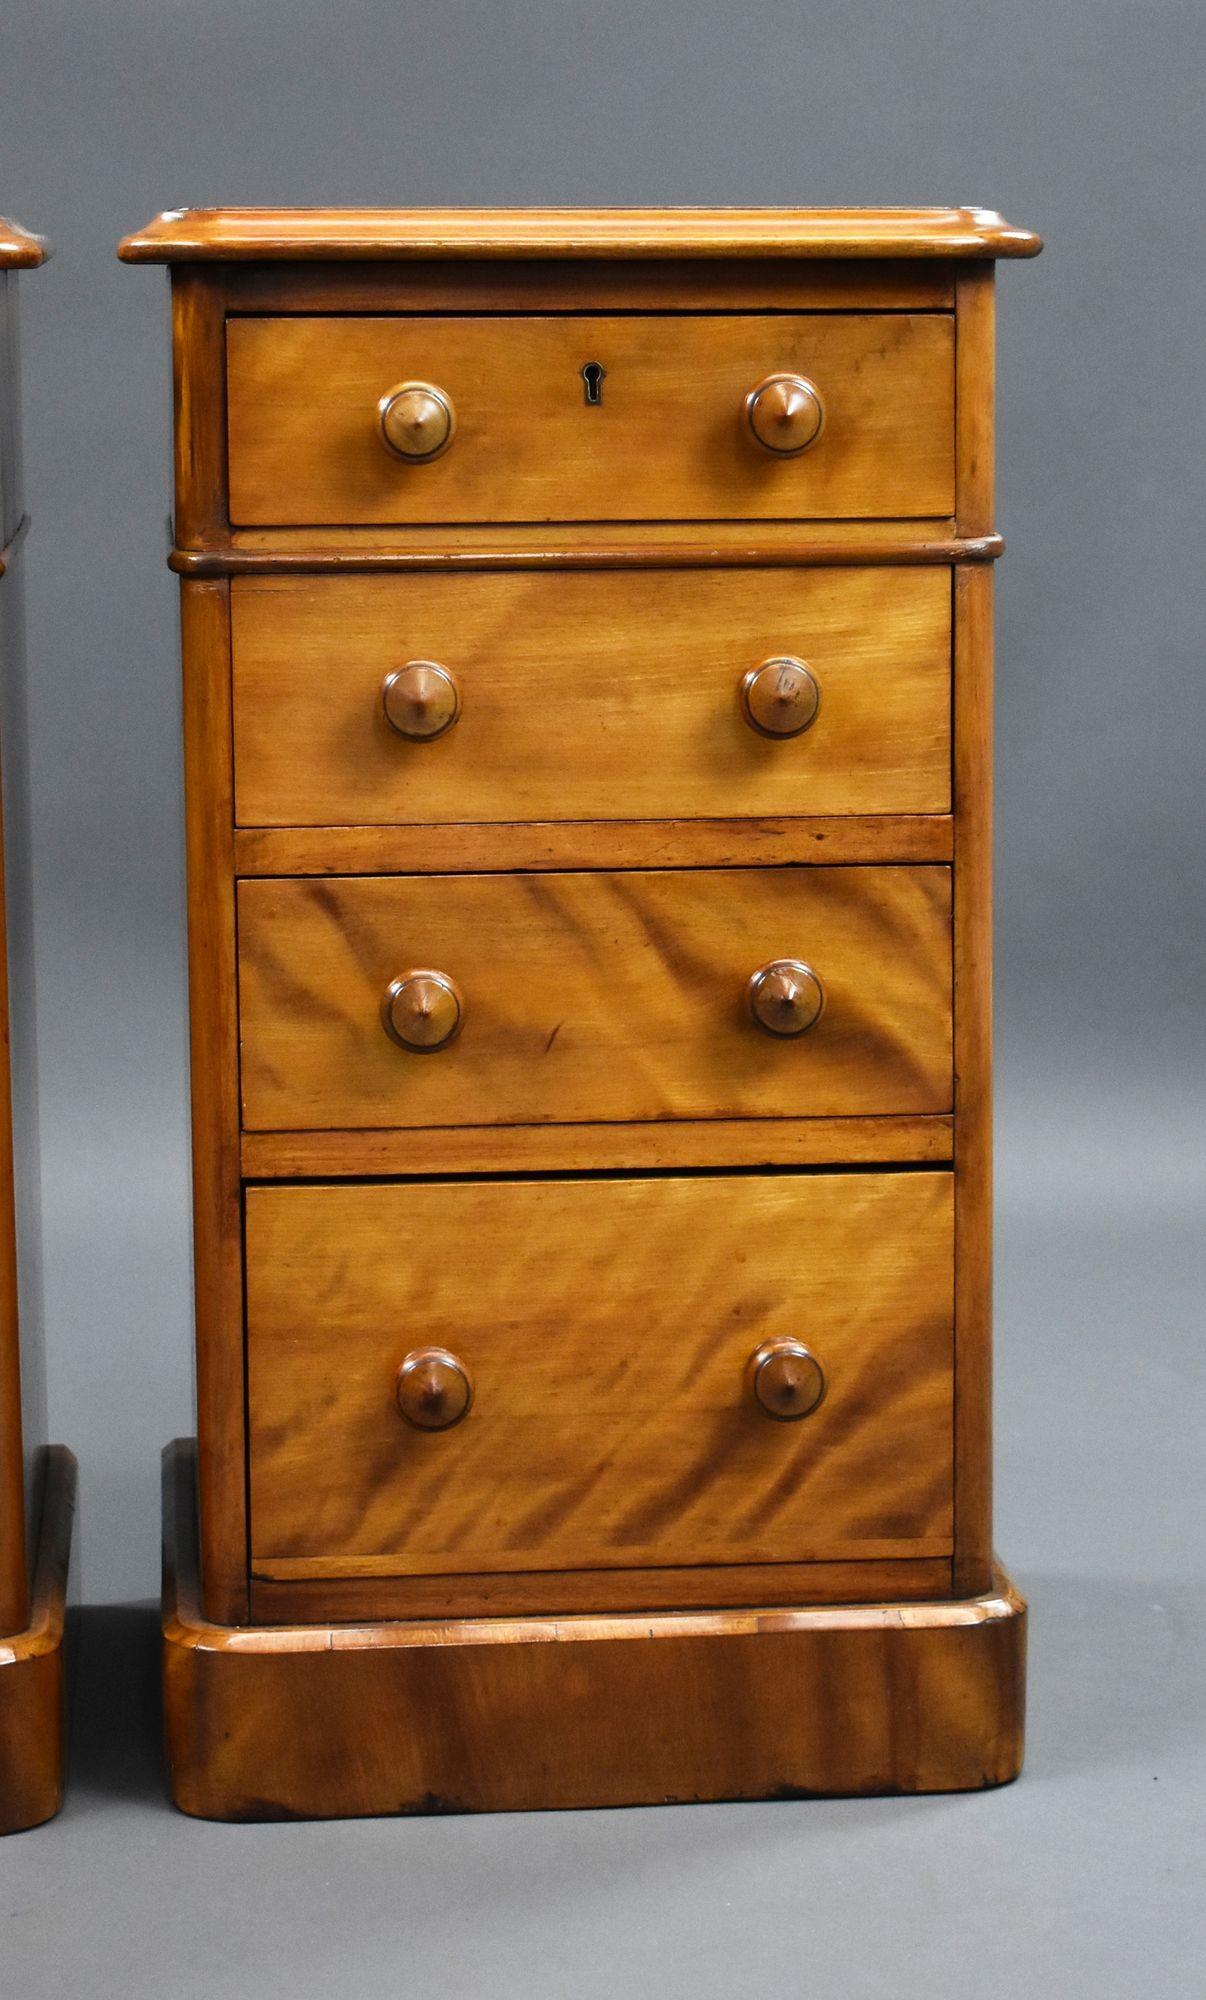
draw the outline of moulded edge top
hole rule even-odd
[[[45,262],[50,254],[50,248],[46,240],[27,231],[12,221],[0,216],[0,269],[15,268],[34,268]]]
[[[994,210],[964,208],[808,209],[771,208],[447,209],[200,208],[167,210],[120,244],[119,257],[127,262],[537,257],[983,258],[1035,256],[1043,246],[1040,236],[1011,226]]]

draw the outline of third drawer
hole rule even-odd
[[[950,871],[946,867],[900,865],[260,880],[240,883],[238,909],[241,1064],[244,1125],[250,1130],[354,1129],[729,1117],[793,1117],[947,1112],[952,1102]],[[755,1006],[757,975],[785,962],[807,970],[774,975]]]

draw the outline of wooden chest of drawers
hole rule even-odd
[[[76,1469],[70,1452],[48,1445],[41,1317],[39,1185],[33,972],[33,917],[27,771],[27,735],[20,548],[25,526],[20,475],[17,357],[17,273],[39,267],[48,253],[42,240],[0,218],[0,755],[3,817],[0,841],[0,1833],[25,1829],[51,1817],[62,1799],[64,1626]]]
[[[989,1422],[990,771],[993,261],[1039,245],[981,210],[864,212],[178,212],[124,243],[126,259],[172,264],[176,383],[175,542],[183,593],[198,1360],[197,1523],[189,1453],[172,1457],[166,1704],[176,1797],[192,1812],[256,1816],[975,1786],[1010,1778],[1020,1764],[1023,1607],[991,1563]]]

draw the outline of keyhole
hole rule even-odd
[[[602,387],[606,372],[603,366],[594,360],[583,365],[580,372],[585,385],[585,403],[590,406],[600,405],[602,401]]]

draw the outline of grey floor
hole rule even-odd
[[[1119,1167],[1076,1221],[1048,1181],[1005,1188],[998,1227],[999,1544],[1032,1602],[1030,1737],[1026,1773],[1012,1789],[976,1797],[704,1807],[594,1813],[248,1827],[190,1823],[165,1803],[157,1746],[154,1606],[105,1607],[86,1614],[69,1800],[58,1822],[0,1846],[1,1983],[14,2000],[73,1994],[140,1996],[475,1996],[713,1995],[938,1996],[1197,1996],[1206,1991],[1206,1595],[1202,1556],[1203,1213],[1167,1148],[1159,1171]]]

